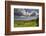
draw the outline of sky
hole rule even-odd
[[[17,9],[21,11],[21,10],[25,10],[26,12],[29,11],[27,12],[36,11],[39,13],[39,9],[28,9],[24,8],[26,9],[18,8],[14,8],[14,11]]]
[[[33,11],[35,11],[39,13],[39,9],[24,9],[24,10],[29,12],[29,13]]]
[[[20,15],[26,14],[26,12],[31,13],[33,11],[33,12],[36,12],[39,13],[39,9],[27,9],[25,8],[23,9],[23,8],[14,8],[14,15],[19,15],[20,16]],[[25,13],[24,12],[25,12]]]

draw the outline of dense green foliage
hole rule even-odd
[[[24,20],[26,21],[22,20],[14,20],[14,27],[36,27],[37,25],[37,21],[35,20]]]

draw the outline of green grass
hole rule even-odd
[[[20,20],[14,20],[14,27],[36,27],[37,25],[36,20],[28,20],[30,21],[24,20],[26,21]]]

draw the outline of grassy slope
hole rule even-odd
[[[36,20],[32,20],[26,21],[27,20],[23,21],[21,20],[17,20],[15,21],[14,19],[14,27],[36,27],[37,23],[36,24]]]

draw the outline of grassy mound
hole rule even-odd
[[[14,27],[36,27],[37,25],[37,24],[36,20],[14,20]]]

